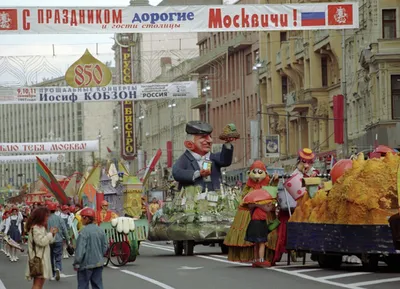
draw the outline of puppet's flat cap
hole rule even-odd
[[[191,121],[186,124],[186,132],[187,134],[196,135],[208,135],[212,133],[213,129],[211,125],[207,123],[200,121]]]

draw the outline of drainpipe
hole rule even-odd
[[[245,84],[244,61],[244,51],[240,51],[240,55],[239,53],[240,58],[240,62],[241,82],[241,100],[242,106],[241,104],[242,120],[242,125],[244,138],[243,141],[243,166],[247,168],[247,138],[246,125],[245,104]]]

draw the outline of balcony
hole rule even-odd
[[[316,30],[318,31],[313,31],[314,37],[314,50],[316,50],[320,49],[324,46],[328,44],[329,40],[329,31],[327,30]]]
[[[286,107],[289,112],[300,112],[308,110],[310,106],[312,100],[306,100],[305,97],[304,90],[298,90],[300,91],[295,91],[291,92],[286,95]]]
[[[400,38],[395,38],[393,39],[378,39],[378,54],[397,54],[399,50],[400,44]]]
[[[193,98],[191,101],[191,109],[199,109],[205,106],[206,102],[206,97],[204,96],[200,96],[197,98]]]
[[[289,60],[290,60],[291,55],[290,54],[290,42],[288,42],[284,48],[285,50],[286,59]]]
[[[304,53],[304,42],[303,38],[299,38],[295,40],[295,45],[294,43],[295,48],[294,51],[296,56],[300,54]]]
[[[281,59],[281,51],[278,51],[276,54],[276,65],[281,64],[282,60]]]
[[[286,106],[291,106],[297,102],[296,92],[291,92],[286,95]]]
[[[252,45],[252,41],[249,38],[251,34],[241,33],[234,38],[226,42],[222,45],[215,48],[200,56],[195,60],[193,62],[191,66],[191,71],[196,71],[200,69],[204,66],[224,55],[228,53],[228,47],[231,52],[232,47],[233,48],[232,52]]]

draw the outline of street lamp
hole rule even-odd
[[[259,69],[264,65],[263,61],[261,61],[259,56],[259,52],[257,50],[256,55],[255,62],[253,66],[253,71],[256,71],[257,81],[257,92],[258,96],[257,101],[257,113],[258,131],[259,136],[258,141],[258,159],[262,159],[262,128],[261,121],[262,123],[261,116],[261,95],[259,79],[259,74],[260,76]]]
[[[99,159],[101,162],[101,138],[102,140],[101,130],[99,130],[97,138],[98,138],[99,142]]]
[[[173,160],[174,141],[174,109],[176,106],[176,104],[174,100],[168,105],[168,108],[170,108],[170,112],[171,126],[170,131],[171,137],[170,135],[172,147],[171,152],[171,159]]]
[[[206,120],[207,124],[209,121],[208,104],[210,102],[209,95],[210,90],[211,92],[211,87],[209,81],[208,76],[205,76],[203,80],[203,87],[202,92],[206,97]]]

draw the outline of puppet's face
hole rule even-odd
[[[194,135],[192,140],[186,140],[185,143],[185,147],[190,150],[202,156],[207,154],[207,153],[211,151],[213,141],[211,135]]]
[[[304,174],[305,174],[309,171],[313,164],[313,162],[311,161],[304,160],[300,159],[297,166],[297,169]]]
[[[254,170],[249,171],[249,178],[255,182],[256,183],[258,183],[265,179],[267,175],[266,171],[263,171],[265,170],[254,168],[256,169],[252,169]]]

